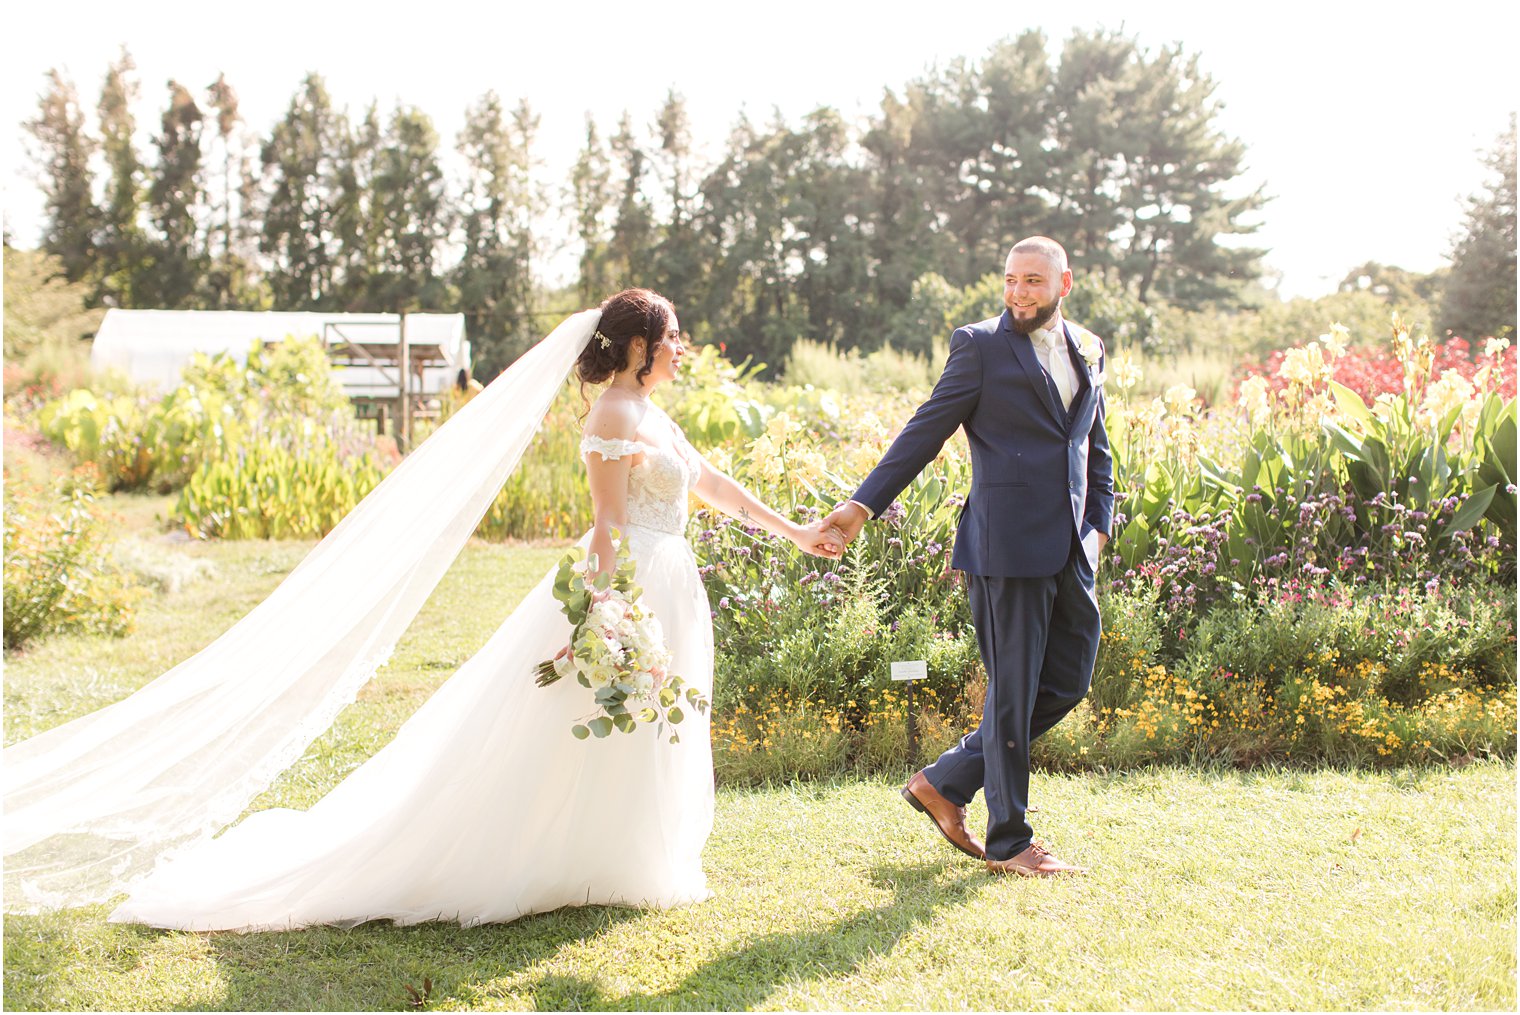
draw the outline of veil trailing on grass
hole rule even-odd
[[[331,531],[265,601],[205,649],[121,701],[12,746],[3,751],[5,902],[11,911],[32,911],[105,901],[151,870],[159,855],[224,828],[323,732],[377,670],[462,548],[525,451],[575,360],[597,326],[601,311],[591,309],[568,318],[437,430]]]

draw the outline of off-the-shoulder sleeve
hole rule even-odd
[[[641,453],[646,449],[641,442],[618,439],[608,439],[586,434],[581,441],[580,452],[583,457],[590,452],[598,452],[607,460],[617,460],[625,456]]]

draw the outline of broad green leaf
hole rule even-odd
[[[1469,495],[1454,514],[1448,532],[1460,532],[1470,528],[1482,518],[1494,496],[1496,487],[1490,486]]]
[[[1360,395],[1350,388],[1332,380],[1329,384],[1329,389],[1335,399],[1338,406],[1343,413],[1355,420],[1365,428],[1371,430],[1379,425]]]

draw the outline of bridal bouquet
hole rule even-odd
[[[553,590],[573,628],[568,647],[553,659],[538,664],[535,684],[546,687],[571,674],[591,692],[595,708],[586,721],[572,725],[571,733],[579,739],[608,736],[612,732],[633,733],[640,724],[654,723],[662,733],[669,726],[671,744],[680,740],[674,729],[684,718],[681,702],[704,713],[710,705],[706,697],[666,669],[671,659],[658,619],[639,603],[642,590],[634,581],[635,564],[621,541],[617,541],[617,568],[588,582],[586,575],[596,567],[596,559],[580,547],[573,548],[560,562]]]

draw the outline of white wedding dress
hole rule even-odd
[[[505,921],[570,905],[601,904],[670,907],[709,897],[699,855],[713,824],[713,779],[708,717],[689,709],[673,745],[651,725],[601,739],[574,739],[569,728],[593,709],[589,692],[572,679],[542,689],[534,684],[534,667],[566,644],[570,627],[552,593],[553,572],[533,589],[484,646],[401,727],[394,740],[307,811],[267,810],[253,814],[221,835],[167,854],[110,915],[110,921],[192,930],[280,930],[316,924],[351,925],[380,918],[406,924],[445,919],[467,925]],[[710,610],[685,533],[688,496],[701,462],[669,417],[655,409],[649,421],[672,430],[674,450],[647,443],[585,439],[581,449],[611,458],[644,453],[630,473],[626,536],[646,604],[661,622],[673,658],[671,670],[710,697],[713,655]]]

